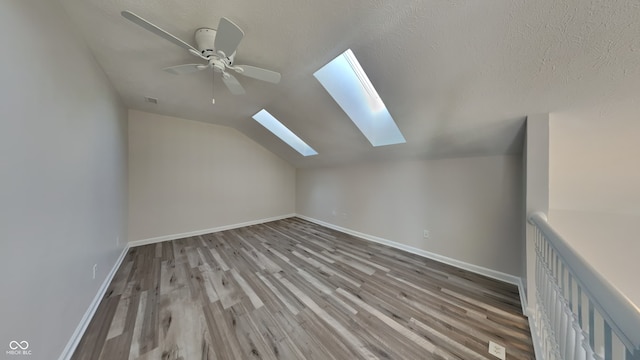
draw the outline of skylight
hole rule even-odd
[[[348,49],[313,74],[343,110],[351,119],[373,146],[380,146],[405,143],[406,141],[383,102],[356,58],[352,51]]]
[[[318,153],[301,139],[267,111],[264,109],[253,115],[253,119],[255,120],[274,134],[302,155],[307,156],[317,155]]]

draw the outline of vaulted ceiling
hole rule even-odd
[[[640,95],[640,5],[637,1],[537,0],[453,1],[397,0],[281,0],[277,1],[219,0],[60,0],[128,108],[234,127],[297,167],[315,167],[372,159],[392,159],[402,157],[431,158],[519,153],[522,147],[523,123],[527,114],[565,110],[613,97]],[[282,81],[276,85],[238,76],[247,94],[231,95],[217,77],[212,88],[211,70],[178,76],[162,71],[165,67],[198,61],[183,49],[131,23],[119,14],[128,9],[195,46],[193,34],[200,27],[215,28],[223,15],[243,28],[245,35],[237,51],[236,62],[282,72]],[[312,74],[349,47],[354,52],[406,138],[408,143],[373,148]],[[306,158],[287,146],[250,117],[264,107],[320,153]],[[159,99],[156,105],[145,102],[145,96]],[[211,104],[212,90],[217,104]]]

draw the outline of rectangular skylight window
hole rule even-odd
[[[264,109],[253,115],[253,119],[255,120],[274,134],[302,155],[305,156],[317,155],[318,153],[301,139],[267,111]]]
[[[374,87],[351,50],[350,48],[314,73],[314,75],[365,136],[373,146],[379,146],[405,143],[406,141]]]

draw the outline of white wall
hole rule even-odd
[[[386,239],[490,269],[517,276],[522,276],[521,256],[523,216],[522,211],[522,160],[520,156],[493,156],[420,161],[380,162],[344,167],[298,170],[297,177],[296,210],[299,214],[349,229]],[[423,229],[429,229],[430,239],[423,239]]]
[[[638,274],[640,270],[638,263],[638,254],[640,254],[640,243],[637,236],[640,220],[638,216],[618,214],[589,212],[558,210],[551,209],[549,213],[548,221],[558,233],[599,273],[611,283],[640,308],[640,288],[638,284]]]
[[[616,101],[612,101],[577,110],[573,110],[551,114],[550,133],[550,207],[554,209],[588,211],[623,214],[640,216],[640,103],[636,96]]]
[[[640,251],[637,228],[640,218],[640,103],[635,96],[599,103],[589,107],[550,114],[550,207],[549,222],[581,256],[585,258],[594,268],[640,306],[640,292],[637,285],[637,255]]]
[[[527,121],[527,127],[525,152],[526,166],[525,170],[526,176],[526,209],[527,213],[539,211],[547,213],[549,206],[549,128],[549,114],[538,114],[528,116]]]
[[[126,156],[126,112],[105,76],[84,44],[69,24],[69,20],[57,1],[4,0],[0,2],[0,42],[4,49],[0,61],[0,353],[3,358],[12,340],[29,342],[32,355],[23,358],[51,360],[59,356],[122,250],[126,236],[127,201]],[[92,279],[92,264],[98,264],[97,279]],[[120,244],[115,243],[118,236],[123,240]]]
[[[129,240],[133,241],[197,231],[295,213],[295,169],[290,165],[233,128],[136,111],[129,111]]]
[[[536,114],[528,116],[524,151],[525,189],[525,216],[534,212],[548,213],[549,205],[549,114]],[[535,264],[536,260],[534,227],[526,222],[525,251],[527,300],[527,310],[529,314],[534,314],[536,297],[535,292]]]

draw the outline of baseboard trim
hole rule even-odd
[[[544,359],[540,355],[539,346],[536,342],[537,336],[532,314],[525,312],[526,306],[526,299],[522,279],[518,277],[451,258],[386,239],[363,233],[299,214],[290,214],[279,216],[201,230],[146,239],[131,241],[125,247],[111,270],[105,279],[59,358],[59,360],[69,360],[73,354],[97,309],[112,280],[130,248],[150,244],[233,229],[280,220],[292,217],[296,217],[351,235],[373,242],[385,245],[450,265],[482,275],[518,286],[524,314],[528,315],[532,336],[536,337],[534,344],[536,359]]]
[[[335,230],[367,240],[385,245],[402,250],[427,258],[434,260],[482,275],[505,282],[518,286],[520,286],[521,282],[520,278],[515,276],[458,260],[424,250],[420,249],[390,240],[363,233],[336,225],[303,215],[297,214],[296,216],[300,218]]]
[[[288,214],[284,215],[261,219],[240,223],[225,225],[213,228],[199,230],[176,234],[167,235],[139,240],[129,241],[129,247],[135,247],[167,241],[179,239],[188,237],[202,235],[222,231],[234,229],[274,221],[280,220],[296,216],[295,214]]]
[[[522,311],[527,317],[528,315],[528,309],[527,311],[528,306],[527,297],[524,285],[525,279],[523,278],[518,278],[518,288],[519,294],[521,301]]]
[[[88,308],[59,358],[59,360],[66,360],[70,359],[79,343],[95,313],[109,286],[126,255],[129,249],[129,246],[125,246],[111,270],[101,285],[96,295],[90,304]]]
[[[107,290],[117,271],[130,248],[155,243],[172,240],[215,232],[227,230],[279,220],[296,216],[294,213],[285,215],[228,225],[207,229],[146,239],[129,242],[125,247],[111,270],[103,282],[97,293],[59,358],[59,360],[66,360],[70,359],[78,345]]]

